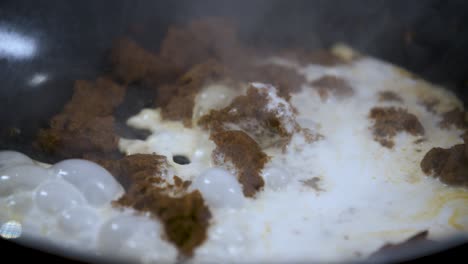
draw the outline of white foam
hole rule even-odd
[[[8,156],[12,162],[2,172],[0,204],[0,224],[16,222],[22,227],[25,235],[42,239],[62,248],[75,248],[83,251],[94,252],[107,248],[117,245],[121,248],[120,256],[141,262],[169,261],[175,259],[177,252],[173,246],[161,240],[161,233],[159,224],[157,220],[141,216],[134,216],[135,212],[131,210],[120,211],[112,207],[111,200],[118,198],[123,192],[122,188],[105,169],[94,163],[83,160],[68,160],[52,165],[29,161],[27,157],[11,151]],[[99,241],[105,241],[105,245],[98,246]],[[27,161],[26,165],[18,161]],[[104,231],[100,232],[101,226]]]
[[[158,223],[143,216],[125,215],[119,215],[106,222],[100,229],[98,240],[99,251],[107,255],[117,256],[121,258],[136,259],[142,260],[144,258],[149,260],[155,258],[160,261],[174,259],[177,253],[173,248],[166,243],[160,240],[161,234],[160,227]]]
[[[30,192],[18,192],[6,198],[5,200],[7,208],[5,208],[11,212],[12,218],[16,219],[28,214],[33,207],[34,206],[32,196]]]
[[[52,214],[57,214],[61,212],[66,209],[81,205],[85,203],[83,196],[74,186],[64,181],[60,180],[53,180],[51,181],[47,181],[38,187],[35,192],[35,198],[36,206],[43,211]]]
[[[31,190],[37,187],[41,183],[47,179],[51,178],[51,175],[48,170],[34,165],[26,165],[20,164],[20,165],[9,167],[1,171],[0,172],[0,197],[9,195],[19,191]]]
[[[0,171],[7,168],[8,167],[14,166],[22,164],[31,164],[33,163],[31,159],[25,155],[21,153],[14,151],[0,151]]]
[[[135,230],[143,221],[142,219],[136,216],[130,215],[126,215],[122,216],[117,216],[104,223],[100,230],[99,237],[99,245],[100,251],[107,254],[111,253],[113,254],[121,251],[122,248],[127,240]]]
[[[83,206],[76,206],[63,211],[62,212],[59,219],[59,224],[63,231],[69,234],[74,234],[91,230],[93,230],[98,222],[100,221],[99,216],[96,211],[89,207]]]
[[[274,190],[280,190],[286,187],[289,182],[291,181],[291,177],[290,172],[280,167],[276,166],[269,166],[265,168],[264,168],[262,172],[262,175],[264,178],[268,187]]]
[[[222,168],[210,168],[201,173],[192,183],[192,188],[200,190],[205,200],[209,206],[216,208],[239,208],[243,205],[244,199],[242,188],[234,175]]]
[[[252,262],[251,255],[249,251],[252,245],[253,240],[248,240],[249,225],[246,217],[243,221],[239,221],[239,214],[242,210],[224,209],[226,210],[212,210],[214,220],[209,230],[207,239],[202,246],[196,249],[194,259],[190,262],[195,263],[241,263]],[[223,223],[219,225],[218,221],[223,221]]]
[[[232,99],[241,94],[241,89],[234,89],[225,85],[216,84],[214,85],[210,85],[206,87],[196,96],[195,100],[195,104],[193,110],[193,117],[194,123],[202,116],[207,114],[211,110],[217,110],[228,106]]]
[[[111,201],[116,199],[123,194],[123,189],[122,187],[109,172],[100,166],[90,161],[77,159],[70,159],[57,163],[51,168],[55,175],[69,182],[77,188],[84,196],[89,203],[94,206],[102,206],[111,202]]]
[[[136,153],[141,153],[148,154],[155,153],[166,156],[171,170],[176,175],[185,180],[191,180],[198,175],[204,170],[212,166],[211,154],[216,145],[209,139],[209,135],[197,127],[188,128],[183,126],[182,122],[167,121],[161,122],[160,109],[144,109],[137,115],[129,119],[128,124],[139,128],[143,127],[153,132],[145,141],[139,140],[120,139],[119,144],[119,149],[129,155]],[[189,159],[190,163],[185,165],[181,165],[174,162],[172,158],[175,155],[183,155]]]
[[[284,99],[279,96],[277,90],[274,86],[267,84],[255,82],[250,84],[251,85],[267,95],[268,104],[266,106],[267,111],[275,113],[277,118],[279,119],[284,127],[288,133],[294,132],[295,126],[295,119],[294,112],[290,104]]]

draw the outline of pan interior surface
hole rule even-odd
[[[305,89],[293,95],[288,103],[298,111],[295,117],[299,125],[325,137],[298,151],[307,143],[298,135],[292,137],[288,156],[278,149],[265,147],[264,152],[271,158],[262,173],[266,186],[254,202],[244,196],[230,200],[233,204],[243,203],[249,210],[211,209],[214,219],[222,219],[223,225],[214,225],[205,246],[197,252],[199,259],[212,259],[211,252],[218,252],[221,258],[230,254],[236,261],[246,247],[231,245],[217,251],[221,244],[214,233],[245,245],[251,242],[251,254],[275,256],[270,251],[278,253],[277,260],[302,260],[301,243],[291,245],[287,253],[282,252],[285,241],[300,241],[297,237],[319,241],[314,254],[319,260],[362,260],[386,244],[397,244],[424,230],[429,230],[429,240],[444,240],[466,229],[466,189],[446,186],[422,173],[419,162],[432,147],[449,148],[464,141],[459,137],[463,131],[455,128],[443,132],[437,125],[441,117],[432,115],[420,102],[429,95],[442,99],[438,111],[444,113],[455,107],[463,109],[466,99],[466,79],[468,35],[463,25],[467,18],[462,15],[464,1],[414,3],[408,4],[386,1],[363,1],[359,4],[345,1],[302,1],[287,4],[280,1],[254,1],[248,5],[229,2],[203,1],[195,6],[189,2],[165,3],[142,1],[116,1],[111,4],[88,1],[73,3],[40,4],[6,1],[0,5],[0,34],[4,47],[0,45],[0,76],[4,81],[0,87],[0,104],[11,110],[0,113],[0,150],[16,150],[35,160],[54,165],[61,158],[37,151],[33,146],[40,128],[47,127],[51,118],[62,110],[73,94],[73,82],[79,79],[94,80],[104,73],[111,74],[112,70],[108,62],[109,49],[120,36],[128,36],[150,52],[156,53],[169,25],[182,25],[194,19],[207,16],[224,16],[236,21],[242,41],[259,49],[278,51],[286,47],[319,49],[329,47],[337,42],[345,43],[367,56],[348,67],[300,66],[283,58],[269,58],[264,62],[295,70],[306,77]],[[165,138],[160,133],[175,133],[180,127],[160,118],[161,113],[152,106],[153,94],[141,89],[131,89],[125,98],[135,97],[116,112],[117,126],[137,128],[119,134],[120,152],[127,154],[155,152],[167,156],[177,176],[196,183],[194,175],[200,175],[212,165],[211,155],[198,159],[186,148],[154,143]],[[372,107],[403,108],[417,116],[424,129],[424,135],[397,134],[392,151],[384,148],[373,139],[371,111]],[[352,103],[331,93],[324,97],[313,82],[329,74],[345,79],[350,84],[359,103]],[[216,149],[205,130],[189,129],[179,137],[181,144],[194,139],[207,154]],[[392,91],[404,101],[379,102],[378,93]],[[248,90],[244,87],[241,93],[222,93],[225,102],[218,101],[218,110]],[[170,244],[147,244],[166,249],[167,256],[176,258],[177,250]],[[364,251],[348,246],[356,238],[367,243]],[[283,215],[294,208],[298,211],[311,210],[310,215]],[[155,231],[165,228],[139,219],[135,219]],[[154,120],[143,125],[138,123],[146,113],[153,116]],[[202,89],[210,98],[221,98],[207,86]],[[416,72],[421,79],[415,79],[395,64]],[[199,102],[196,109],[209,109],[217,104]],[[303,233],[309,225],[320,226],[320,232]],[[184,164],[174,164],[173,157],[184,156]],[[277,174],[297,175],[289,182]],[[301,163],[309,163],[310,170],[304,174]],[[117,214],[109,206],[106,219]],[[343,259],[332,258],[337,251],[342,252]],[[272,200],[277,205],[276,211],[267,206]],[[262,243],[254,243],[253,237],[262,237]],[[402,222],[399,229],[395,231],[393,223]],[[318,249],[329,242],[328,251]],[[116,197],[122,193],[121,187],[113,193]],[[263,211],[263,216],[249,213]],[[255,224],[242,224],[247,219]],[[353,175],[343,180],[341,175]],[[193,116],[195,123],[200,116]],[[227,230],[243,230],[236,233]]]

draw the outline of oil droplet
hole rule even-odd
[[[411,184],[419,183],[421,180],[421,176],[416,174],[411,174],[407,176],[406,181]]]
[[[416,79],[417,77],[414,73],[410,72],[407,70],[403,68],[399,67],[394,67],[396,74],[401,75],[401,76],[413,79]]]
[[[386,230],[377,231],[369,232],[364,233],[369,236],[376,237],[388,237],[386,238],[393,237],[398,237],[401,235],[406,235],[410,236],[410,235],[418,232],[418,230],[412,228],[408,228],[406,229]]]
[[[451,190],[450,192],[441,193],[436,196],[431,200],[429,202],[429,208],[426,210],[411,217],[415,220],[424,220],[433,218],[440,214],[442,210],[447,203],[452,202],[458,200],[466,206],[468,206],[468,192],[464,190],[454,190],[456,191]]]
[[[464,222],[462,218],[468,218],[468,210],[465,208],[455,208],[453,212],[448,221],[449,225],[458,230],[463,230],[461,231],[467,230],[468,226],[468,222],[465,220]]]

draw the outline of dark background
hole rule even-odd
[[[19,263],[30,263],[31,260],[49,263],[63,263],[78,264],[85,263],[77,260],[60,257],[29,248],[22,247],[10,241],[0,239],[0,249],[2,253],[2,258]],[[429,263],[433,261],[440,263],[448,262],[453,263],[465,263],[468,250],[468,244],[460,245],[435,254],[425,256],[421,256],[415,259],[406,261],[399,263]]]
[[[0,30],[18,33],[36,41],[38,51],[32,57],[20,59],[0,56],[0,122],[2,126],[0,133],[0,149],[17,149],[35,157],[30,148],[31,139],[36,133],[38,127],[45,126],[49,117],[58,112],[71,95],[73,81],[77,79],[92,79],[106,69],[106,55],[114,40],[123,35],[131,36],[148,49],[156,51],[169,25],[184,22],[197,17],[217,15],[231,18],[238,24],[241,38],[250,45],[269,47],[298,47],[315,48],[326,47],[338,41],[345,42],[361,51],[405,67],[427,79],[451,88],[466,102],[468,97],[465,91],[468,86],[468,44],[468,1],[458,0],[393,1],[385,0],[345,0],[293,1],[271,0],[237,1],[158,1],[154,0],[114,1],[67,1],[53,0],[45,1],[1,0],[0,5]],[[47,75],[47,80],[38,85],[31,85],[31,79],[38,74]]]
[[[106,53],[114,40],[123,35],[130,35],[148,49],[156,51],[169,25],[208,15],[218,15],[230,17],[238,23],[241,38],[249,44],[262,47],[277,48],[293,46],[311,48],[326,47],[338,41],[346,43],[361,51],[405,67],[429,80],[446,86],[455,91],[467,104],[468,69],[468,1],[458,0],[395,1],[377,0],[359,0],[353,1],[339,0],[299,1],[268,0],[246,1],[156,1],[146,0],[118,1],[42,1],[0,0],[0,33],[11,32],[33,39],[37,45],[37,52],[29,58],[17,58],[0,55],[0,149],[14,149],[36,157],[30,146],[37,129],[46,125],[49,118],[60,110],[71,95],[73,81],[77,79],[92,79],[106,69]],[[38,74],[46,75],[46,80],[40,84],[32,85],[30,80]],[[16,252],[12,244],[1,241],[0,247],[3,252]],[[9,256],[24,257],[23,250]],[[33,256],[44,257],[38,253],[27,252]],[[0,34],[0,42],[5,41],[5,37]]]

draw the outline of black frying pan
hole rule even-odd
[[[20,151],[40,160],[50,159],[34,151],[31,147],[31,143],[40,127],[44,127],[51,116],[60,111],[66,101],[70,98],[74,79],[91,79],[107,71],[106,55],[114,40],[123,35],[130,36],[149,50],[156,50],[169,25],[208,15],[228,16],[238,22],[241,38],[251,45],[270,48],[297,47],[318,48],[325,47],[338,41],[344,42],[363,52],[405,67],[429,80],[443,85],[455,91],[466,104],[468,103],[468,15],[468,1],[459,0],[395,1],[373,0],[365,1],[326,0],[316,1],[176,1],[136,0],[96,1],[43,1],[1,0],[0,8],[0,149],[11,149]],[[133,103],[120,109],[119,116],[124,118],[136,113],[139,109],[151,103],[144,100],[145,96],[136,94]],[[462,240],[451,240],[437,249],[441,250],[461,244]],[[12,244],[1,241],[0,250],[17,248]]]

